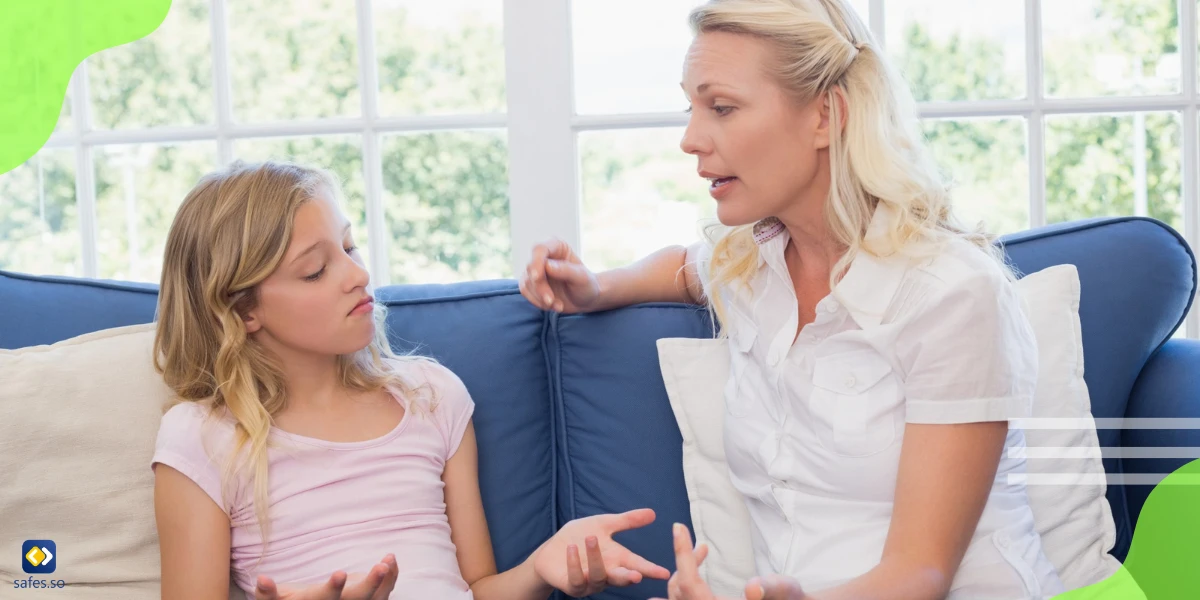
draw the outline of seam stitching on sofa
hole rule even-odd
[[[142,287],[153,285],[144,283],[110,281],[95,279],[58,276],[43,276],[0,270],[0,276],[18,280],[45,283],[51,283],[59,285],[69,285],[83,287],[88,287],[157,295],[159,290],[156,285],[152,288]]]
[[[543,313],[540,338],[542,353],[547,376],[547,385],[549,409],[550,447],[549,457],[551,482],[549,502],[551,535],[559,529],[558,514],[558,449],[557,412],[554,389],[554,374],[549,351],[550,317],[549,313]]]
[[[557,425],[560,429],[559,434],[559,442],[556,446],[561,452],[564,475],[563,483],[566,487],[567,495],[567,521],[577,518],[578,514],[575,492],[575,484],[567,430],[567,421],[562,371],[562,346],[557,313],[550,313],[551,327],[551,334],[553,338],[553,355],[555,367],[553,374],[554,386],[553,391],[557,413]],[[559,527],[566,523],[558,523]]]
[[[386,306],[409,306],[436,303],[443,303],[487,298],[500,297],[515,295],[519,295],[519,291],[515,290],[505,289],[470,293],[469,294],[398,300],[390,300],[382,302]]]

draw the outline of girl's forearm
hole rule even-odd
[[[538,576],[534,568],[534,555],[531,555],[528,559],[516,567],[504,572],[481,578],[470,586],[476,600],[546,600],[554,589]]]

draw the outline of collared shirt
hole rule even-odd
[[[831,294],[817,303],[815,320],[798,331],[798,302],[784,257],[790,234],[778,220],[768,219],[754,228],[760,263],[747,288],[722,288],[732,365],[726,391],[724,439],[732,483],[745,498],[750,514],[757,572],[791,575],[812,592],[835,586],[866,573],[880,562],[890,524],[905,423],[942,424],[999,421],[1030,416],[1038,365],[1036,341],[1016,291],[993,259],[964,240],[951,241],[933,257],[917,260],[898,254],[881,258],[861,250]],[[1010,428],[998,472],[975,533],[952,584],[951,598],[1022,598],[1047,596],[1064,591],[1053,566],[1044,556],[1024,485],[1010,482],[1010,474],[1024,473],[1023,454],[1008,449],[1025,447],[1023,431]],[[867,242],[882,240],[896,214],[881,202],[867,230]],[[704,292],[711,294],[706,272],[711,247],[700,258]]]

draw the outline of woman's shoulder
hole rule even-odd
[[[917,265],[914,270],[916,275],[926,280],[933,289],[948,293],[956,290],[967,289],[997,292],[1008,286],[1010,282],[1003,265],[982,248],[963,238],[952,238],[943,244],[938,251]]]

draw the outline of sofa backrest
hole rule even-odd
[[[656,524],[618,538],[651,560],[673,566],[669,527],[672,522],[691,523],[681,465],[681,441],[659,372],[655,340],[665,337],[708,337],[713,331],[705,310],[690,306],[657,304],[637,306],[599,314],[566,316],[539,312],[524,301],[511,280],[448,285],[390,286],[377,290],[377,297],[389,307],[388,330],[394,348],[434,356],[461,376],[477,403],[476,428],[479,436],[481,485],[499,568],[518,564],[561,524],[574,518],[650,505],[659,514]],[[1007,237],[1003,243],[1018,269],[1028,274],[1055,264],[1076,264],[1081,280],[1081,315],[1087,380],[1096,417],[1123,417],[1132,387],[1146,360],[1179,327],[1195,293],[1196,271],[1193,254],[1177,233],[1155,220],[1120,217],[1062,224]],[[156,297],[155,286],[0,273],[0,349],[45,344],[103,328],[152,321]],[[1110,486],[1108,496],[1117,524],[1118,539],[1113,553],[1123,559],[1131,538],[1132,523],[1122,486]],[[661,582],[646,582],[632,588],[611,590],[595,598],[642,598],[666,593]],[[1101,430],[1101,446],[1120,446],[1119,430]],[[1105,459],[1108,473],[1122,473],[1119,459]]]

